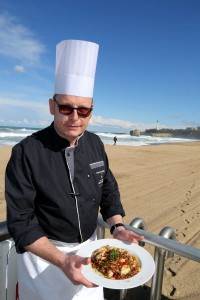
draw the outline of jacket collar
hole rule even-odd
[[[68,140],[66,139],[65,139],[59,135],[56,131],[54,126],[54,122],[52,122],[50,126],[50,128],[53,144],[56,149],[57,150],[61,150],[67,147],[69,147],[70,144]]]
[[[54,124],[54,122],[52,122],[50,126],[50,128],[52,139],[54,146],[56,149],[57,150],[61,150],[65,149],[65,148],[70,146],[70,142],[66,139],[60,136],[55,129]],[[79,141],[83,136],[85,134],[82,134],[77,138],[77,142],[76,144],[77,146]]]

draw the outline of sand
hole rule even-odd
[[[11,154],[12,147],[10,146],[0,146],[0,221],[5,221],[6,217],[6,206],[4,193],[5,187],[5,170],[6,166]]]
[[[122,200],[126,212],[125,223],[128,224],[136,217],[141,217],[147,225],[147,230],[158,235],[162,227],[169,226],[175,229],[177,241],[200,249],[200,142],[194,143],[183,143],[167,145],[145,146],[136,147],[122,146],[106,146],[106,151],[108,155],[111,168],[118,182]],[[176,255],[174,258],[166,259],[163,282],[162,292],[164,299],[171,299],[194,300],[200,299],[200,268],[198,263]],[[10,155],[11,147],[1,146],[0,152],[0,221],[5,220],[4,179],[4,175],[6,163]],[[153,254],[155,248],[147,244],[145,248]],[[141,299],[150,299],[142,297]]]

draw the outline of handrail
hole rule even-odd
[[[140,235],[144,235],[144,239],[143,241],[154,246],[179,255],[190,259],[195,261],[200,262],[200,250],[191,246],[169,239],[147,231],[136,228],[133,227],[129,225],[125,225],[126,229],[130,230]],[[109,228],[106,222],[105,223],[100,215],[98,218],[98,224],[106,228]]]
[[[173,257],[175,253],[167,251],[163,249],[155,247],[154,259],[155,261],[155,272],[152,279],[151,288],[150,300],[160,300],[162,292],[162,287],[164,271],[165,259],[167,257]],[[176,240],[176,235],[174,230],[170,227],[164,227],[160,232],[160,236],[161,236],[168,239]]]
[[[0,221],[0,242],[5,240],[11,237],[10,236],[10,235],[7,228],[7,223],[6,221],[2,221],[1,223]]]
[[[135,228],[129,227],[131,226],[126,226],[126,228],[135,232],[136,233],[144,236],[144,242],[146,242],[158,248],[160,248],[179,255],[190,259],[195,261],[200,262],[200,250],[191,246],[166,238],[163,237],[152,233]]]
[[[154,257],[155,263],[155,272],[152,278],[151,289],[150,300],[160,300],[162,292],[162,286],[164,271],[164,264],[166,256],[171,257],[175,254],[177,254],[198,262],[200,262],[200,250],[196,248],[180,243],[175,240],[175,232],[171,227],[166,227],[161,230],[160,235],[153,234],[145,230],[146,226],[143,220],[139,218],[135,218],[129,225],[124,225],[127,229],[144,236],[144,240],[143,241],[154,246],[155,246],[155,253]],[[107,223],[103,221],[102,217],[100,215],[98,218],[98,224],[101,229],[101,234],[103,237],[103,229],[109,228]],[[126,296],[127,290],[121,290],[120,296],[120,300],[124,300]],[[139,228],[134,228],[138,226]]]
[[[191,246],[180,243],[175,240],[175,233],[172,228],[166,227],[161,230],[160,235],[154,234],[143,229],[144,227],[146,230],[146,226],[142,219],[139,218],[135,219],[128,225],[125,224],[125,228],[145,237],[143,241],[151,245],[155,246],[155,258],[156,270],[153,277],[152,281],[151,292],[151,300],[160,300],[161,298],[162,281],[163,277],[164,261],[167,255],[171,257],[175,254],[182,256],[195,261],[200,262],[200,250]],[[104,222],[102,217],[98,215],[98,221],[97,234],[98,238],[105,238],[105,228],[109,229],[108,223]],[[7,227],[6,222],[0,222],[0,242],[10,238]],[[126,294],[126,290],[121,290],[120,300],[124,299]],[[138,228],[132,226],[137,226],[141,228]]]

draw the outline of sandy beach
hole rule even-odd
[[[141,217],[147,225],[147,230],[158,235],[162,227],[169,226],[175,229],[177,241],[200,249],[200,142],[193,143],[183,143],[166,145],[146,146],[135,147],[125,146],[106,146],[106,151],[108,155],[111,168],[118,182],[122,200],[126,213],[124,221],[127,225],[136,217]],[[198,263],[176,255],[175,257],[166,260],[162,294],[168,299],[195,300],[200,299],[200,268]],[[4,175],[6,164],[9,158],[12,147],[0,146],[0,221],[5,220],[4,179]],[[154,248],[148,245],[144,247],[149,250],[153,256]]]

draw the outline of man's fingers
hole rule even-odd
[[[86,259],[85,257],[82,261],[82,264],[85,265],[89,264],[91,261],[91,260],[88,256]]]
[[[96,285],[89,281],[80,273],[79,274],[80,278],[79,276],[78,281],[76,278],[77,283],[75,283],[76,284],[78,283],[79,285],[80,283],[88,288],[98,287]],[[80,257],[80,258],[77,262],[76,266],[77,266],[79,265],[80,269],[82,265],[86,265],[90,263],[91,261],[91,259],[89,257],[85,258]]]
[[[88,257],[86,258],[80,257],[76,260],[75,267],[77,268],[81,268],[81,265],[86,265],[90,263],[91,261],[92,260]]]
[[[138,243],[138,241],[140,241],[144,239],[144,236],[141,236],[136,234],[131,231],[127,230],[120,230],[122,231],[118,231],[115,235],[114,238],[116,238],[121,240],[130,241],[128,242]]]

